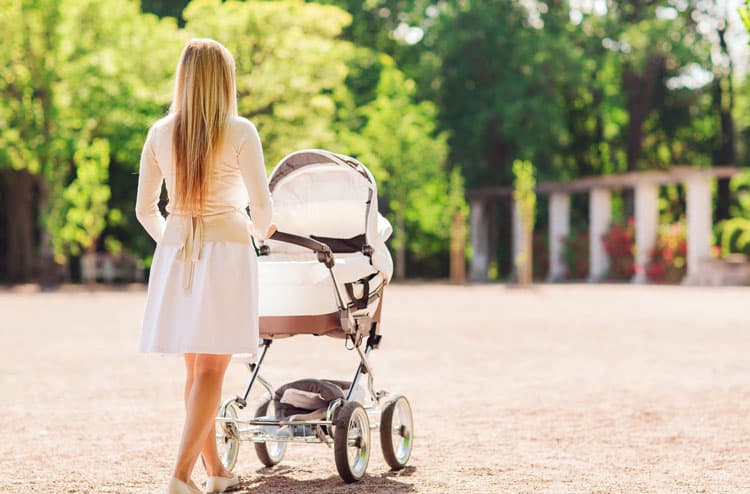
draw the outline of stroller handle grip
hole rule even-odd
[[[333,267],[334,260],[331,248],[327,244],[305,236],[276,231],[269,239],[273,240],[293,244],[309,249],[316,253],[319,261],[324,264],[329,268]],[[268,254],[269,252],[267,245],[262,245],[260,250],[262,254]]]
[[[313,239],[309,237],[277,231],[269,238],[272,240],[279,241],[296,245],[307,248],[317,253],[320,252],[324,253],[327,252],[331,252],[330,247],[324,243]]]

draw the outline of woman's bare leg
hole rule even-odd
[[[221,388],[225,372],[230,361],[232,355],[195,354],[191,389],[187,401],[186,417],[174,473],[175,477],[185,482],[190,482],[190,476],[199,455],[207,440],[207,436],[212,426],[221,395]],[[210,437],[211,441],[215,443],[215,437]]]
[[[212,421],[210,429],[202,445],[200,455],[203,459],[203,464],[206,471],[207,475],[229,477],[232,475],[223,465],[219,456],[215,439],[216,435],[216,430],[215,421]],[[195,371],[195,360],[196,354],[185,354],[186,367],[187,375],[184,396],[185,407],[187,408],[189,399],[193,384]]]

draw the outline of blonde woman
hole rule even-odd
[[[256,254],[251,244],[251,235],[263,240],[273,233],[271,200],[268,188],[260,138],[253,124],[238,115],[234,58],[223,45],[211,39],[192,39],[184,48],[177,67],[173,100],[168,115],[150,127],[141,156],[136,206],[137,218],[157,244],[151,268],[144,318],[139,344],[140,352],[184,354],[187,373],[184,393],[186,416],[173,475],[166,491],[172,494],[192,494],[201,492],[190,477],[198,456],[202,455],[209,478],[205,488],[209,492],[222,492],[239,484],[239,479],[224,468],[216,451],[214,418],[220,399],[223,379],[232,354],[256,352],[258,345],[258,291]],[[163,180],[169,196],[167,220],[163,218],[157,207]],[[249,205],[252,222],[245,211]]]

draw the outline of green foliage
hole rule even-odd
[[[513,162],[514,188],[513,193],[514,203],[520,216],[522,232],[522,247],[515,260],[518,276],[518,281],[522,284],[526,284],[532,281],[533,230],[536,211],[536,195],[535,188],[536,184],[535,171],[532,163],[528,161],[517,160]]]
[[[237,70],[237,84],[239,113],[255,122],[263,141],[267,164],[274,164],[291,151],[302,148],[336,148],[337,134],[332,122],[336,115],[336,93],[345,88],[344,83],[347,73],[346,63],[353,49],[351,44],[338,38],[351,19],[347,13],[337,8],[293,1],[262,2],[258,1],[241,2],[237,1],[195,0],[183,12],[187,30],[192,36],[213,38],[225,45],[234,54]]]
[[[565,79],[571,72],[564,69],[562,62],[579,51],[567,43],[564,33],[557,33],[554,40],[542,30],[527,28],[528,13],[524,7],[512,1],[468,2],[463,5],[446,5],[436,25],[427,33],[426,44],[432,48],[432,54],[425,54],[424,67],[433,68],[419,79],[434,90],[434,96],[441,108],[441,125],[452,130],[450,142],[452,161],[466,164],[465,173],[470,187],[491,183],[510,183],[512,179],[511,167],[513,159],[519,157],[546,164],[551,154],[568,140],[563,109],[564,94],[558,90],[560,83],[556,78]]]
[[[750,2],[746,1],[744,5],[737,10],[743,23],[746,29],[750,32]]]
[[[513,164],[514,186],[513,196],[516,203],[520,205],[522,218],[525,224],[532,224],[535,216],[536,208],[536,195],[535,191],[536,183],[534,167],[530,161],[515,160]]]
[[[726,255],[738,253],[744,254],[750,258],[750,219],[746,218],[733,218],[723,221],[718,224],[716,228],[719,235],[721,251],[722,255]]]
[[[59,234],[53,237],[56,252],[60,254],[67,253],[78,255],[83,251],[91,249],[106,225],[108,206],[110,195],[108,166],[110,153],[109,144],[105,139],[96,139],[89,145],[83,144],[79,146],[74,155],[76,178],[65,189],[63,195],[65,207],[53,212],[53,217],[58,214],[62,217],[60,223]]]
[[[110,176],[129,176],[130,183],[120,183],[120,194],[112,194],[112,208],[133,211],[135,181],[133,176],[146,128],[168,103],[173,66],[184,38],[172,20],[159,21],[155,16],[142,14],[136,2],[81,0],[45,2],[11,1],[3,5],[0,26],[4,41],[0,61],[6,69],[0,83],[0,125],[5,129],[0,136],[0,167],[25,168],[37,175],[41,188],[40,218],[57,258],[88,248],[101,231],[104,218],[93,218],[91,214],[106,214],[110,197]],[[85,204],[94,208],[84,214]],[[109,156],[100,156],[105,149]]]
[[[750,170],[746,170],[734,176],[730,181],[730,191],[735,202],[730,206],[730,213],[732,217],[743,218],[750,218]]]
[[[717,224],[715,230],[716,235],[722,256],[738,253],[744,254],[750,258],[750,171],[747,170],[735,176],[730,181],[730,191],[735,202],[730,206],[730,213],[733,217]]]

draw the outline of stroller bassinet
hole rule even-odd
[[[298,334],[326,334],[343,337],[341,305],[359,315],[367,313],[374,321],[378,320],[384,285],[391,279],[393,264],[385,243],[392,231],[390,223],[378,213],[377,186],[369,170],[355,159],[321,150],[304,150],[289,155],[279,163],[272,173],[269,184],[274,203],[274,220],[280,233],[266,243],[265,255],[259,258],[261,337],[277,337]],[[306,237],[329,247],[335,261],[330,271],[317,259],[324,245],[301,245],[291,236]]]

